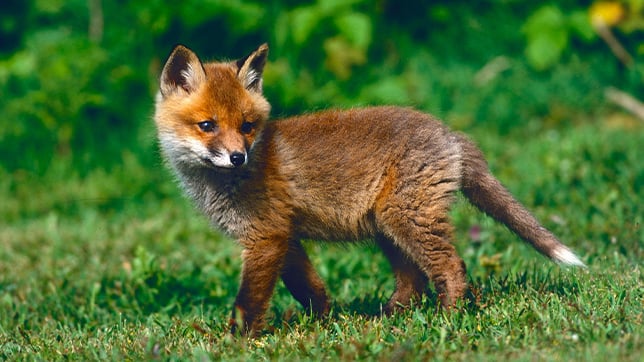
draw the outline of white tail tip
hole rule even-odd
[[[571,250],[561,244],[560,246],[553,250],[552,255],[552,259],[560,263],[567,265],[582,267],[587,267]]]

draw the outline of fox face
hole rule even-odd
[[[270,105],[262,94],[262,74],[266,59],[268,47],[263,45],[246,57],[233,62],[221,63],[202,63],[192,51],[180,45],[171,53],[162,71],[159,94],[157,94],[155,118],[162,150],[175,167],[192,169],[196,168],[227,169],[243,167],[248,161],[250,153],[261,132],[270,112]]]

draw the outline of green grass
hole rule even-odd
[[[477,303],[446,314],[438,309],[432,292],[416,307],[390,318],[379,318],[380,307],[392,292],[393,282],[387,263],[373,246],[306,243],[314,264],[326,282],[334,301],[330,318],[320,321],[310,319],[282,285],[278,285],[269,313],[271,332],[255,340],[233,339],[225,328],[237,289],[240,269],[239,246],[214,231],[180,194],[170,175],[154,157],[124,152],[116,166],[97,166],[81,173],[69,161],[56,159],[43,174],[0,169],[0,359],[146,360],[155,358],[185,360],[419,360],[572,360],[639,361],[644,352],[642,261],[644,257],[643,201],[644,167],[642,160],[643,129],[590,124],[564,130],[502,137],[476,130],[472,134],[487,154],[496,175],[549,227],[588,262],[588,270],[562,269],[544,259],[505,230],[460,201],[452,214],[457,228],[457,247],[466,262]],[[470,228],[478,224],[482,230],[477,241],[470,240]]]

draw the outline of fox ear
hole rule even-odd
[[[258,93],[262,93],[262,84],[263,82],[262,77],[264,66],[265,66],[268,52],[268,44],[264,43],[257,49],[247,56],[236,61],[235,63],[238,69],[237,73],[237,77],[244,87],[250,91]]]
[[[163,97],[178,91],[183,91],[190,93],[196,90],[206,80],[205,72],[202,63],[194,52],[182,45],[177,45],[168,58],[163,68],[160,80],[160,91]]]

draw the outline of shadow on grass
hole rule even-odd
[[[238,286],[238,278],[229,276],[224,278],[207,274],[202,269],[195,267],[186,271],[167,270],[161,267],[153,260],[145,260],[145,256],[139,256],[131,271],[102,279],[90,301],[97,308],[110,313],[118,312],[129,318],[138,319],[157,313],[162,313],[169,316],[181,315],[193,310],[217,308],[218,312],[209,318],[225,321],[231,308]],[[504,276],[492,276],[471,281],[469,293],[464,300],[448,311],[473,316],[502,299],[529,298],[533,295],[536,300],[539,295],[553,294],[568,298],[580,291],[580,280],[572,273],[547,270],[535,270]],[[387,300],[376,294],[358,296],[347,301],[332,301],[331,312],[326,321],[339,321],[348,315],[370,319],[384,317],[383,308]],[[270,309],[267,323],[278,328],[285,326],[295,326],[308,319],[310,314],[293,300],[286,308],[276,304]],[[411,307],[400,310],[394,316],[408,317],[419,310],[424,316],[437,316],[445,312],[439,305],[438,296],[431,286],[427,287],[420,301],[413,302]]]

